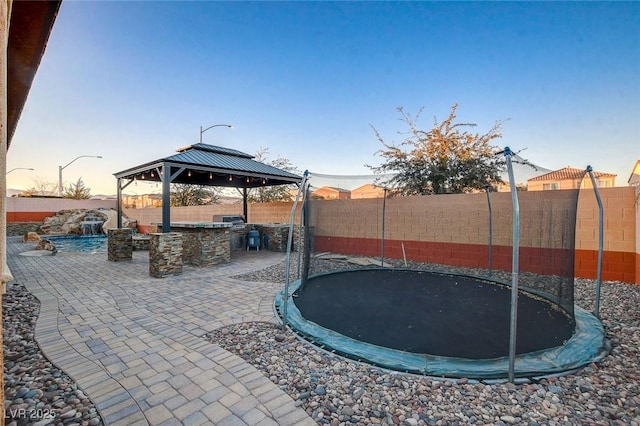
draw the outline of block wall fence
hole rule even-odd
[[[117,205],[116,200],[81,200],[50,198],[10,197],[6,197],[7,215],[7,223],[32,222],[41,222],[47,217],[53,216],[59,211],[69,209],[87,209],[110,208],[115,209]]]
[[[402,258],[402,246],[408,257],[417,260],[464,266],[479,266],[488,254],[488,212],[486,195],[482,193],[429,196],[401,197],[386,199],[385,257]],[[604,233],[603,280],[640,284],[640,209],[636,204],[636,191],[631,186],[600,189],[604,210]],[[316,240],[328,250],[352,254],[380,256],[382,199],[315,201],[313,214],[320,214],[323,218],[319,228],[314,230]],[[575,276],[592,279],[596,277],[598,238],[598,205],[592,189],[580,190],[575,239]],[[492,193],[493,229],[493,256],[495,264],[509,269],[512,233],[512,213],[510,193]],[[211,221],[214,215],[242,215],[242,204],[204,206],[176,207],[171,208],[171,221]],[[288,223],[292,206],[290,202],[249,204],[248,208],[248,223]],[[156,229],[149,224],[161,221],[161,208],[124,209],[125,215],[138,221],[139,229],[145,233]],[[554,200],[563,191],[523,191],[518,194],[522,205],[554,205]],[[522,258],[529,252],[533,253],[539,242],[533,238],[528,241],[521,240],[521,265],[526,265]],[[527,220],[522,220],[521,229],[532,226]],[[9,223],[16,220],[11,220],[13,211],[9,210],[7,216]],[[526,219],[526,212],[521,211],[522,217]],[[28,210],[22,207],[21,215]]]

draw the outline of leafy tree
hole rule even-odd
[[[368,166],[376,173],[396,173],[391,177],[379,183],[392,188],[391,193],[398,195],[436,194],[449,193],[466,193],[484,189],[487,184],[493,186],[502,182],[500,174],[505,167],[502,158],[496,155],[498,148],[489,144],[491,141],[502,136],[502,122],[497,122],[486,134],[472,133],[468,130],[477,124],[455,122],[458,104],[454,104],[447,119],[441,122],[434,118],[434,127],[427,131],[419,129],[417,124],[422,108],[414,117],[404,111],[401,106],[397,109],[401,116],[401,120],[408,125],[409,129],[406,139],[397,146],[387,144],[377,130],[372,126],[378,140],[384,145],[384,149],[377,152],[385,161],[379,166]]]
[[[80,177],[75,184],[71,184],[66,188],[64,189],[63,198],[80,199],[89,199],[91,195],[90,192],[90,188],[87,188]]]
[[[214,204],[218,202],[219,196],[217,190],[209,186],[186,184],[172,184],[172,190],[170,194],[170,202],[171,206],[190,206]]]
[[[252,203],[258,203],[282,201],[292,201],[293,197],[292,192],[298,188],[296,184],[285,185],[267,186],[256,188],[252,188],[248,190],[248,201]],[[291,164],[290,160],[282,157],[278,157],[273,160],[267,160],[269,149],[261,147],[254,157],[255,160],[291,173],[299,173],[296,167]]]

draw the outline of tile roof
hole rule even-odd
[[[528,182],[535,181],[560,180],[579,179],[583,178],[586,173],[586,169],[579,169],[570,167],[566,167],[561,169],[557,170],[529,179],[528,178]],[[594,171],[593,173],[594,177],[604,177],[617,176],[614,174]]]

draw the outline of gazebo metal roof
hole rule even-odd
[[[134,167],[114,174],[117,179],[135,179],[162,182],[161,166],[171,166],[172,179],[170,183],[177,183],[226,187],[253,188],[257,187],[299,183],[303,177],[254,160],[254,156],[229,148],[199,143],[178,149],[176,154]]]
[[[302,177],[284,170],[254,160],[254,156],[229,148],[199,143],[178,149],[176,154],[121,171],[114,174],[118,182],[118,227],[121,227],[121,208],[122,190],[136,180],[156,182],[162,182],[163,218],[163,232],[169,232],[170,224],[170,183],[243,188],[244,202],[243,210],[246,219],[247,213],[247,189],[268,186],[291,184],[298,184],[302,181]]]

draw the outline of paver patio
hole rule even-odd
[[[41,307],[36,329],[36,340],[47,357],[76,381],[81,389],[92,399],[107,425],[306,425],[316,424],[292,399],[259,371],[239,357],[207,341],[202,335],[225,325],[251,321],[276,322],[271,303],[280,286],[270,283],[245,282],[230,277],[242,273],[260,269],[284,260],[284,254],[265,251],[234,253],[230,264],[204,268],[185,266],[181,275],[159,279],[148,276],[148,252],[134,252],[132,261],[109,262],[106,253],[59,253],[55,256],[26,257],[18,254],[32,249],[35,243],[23,243],[20,237],[8,237],[8,263],[16,282],[22,284],[41,301]]]

